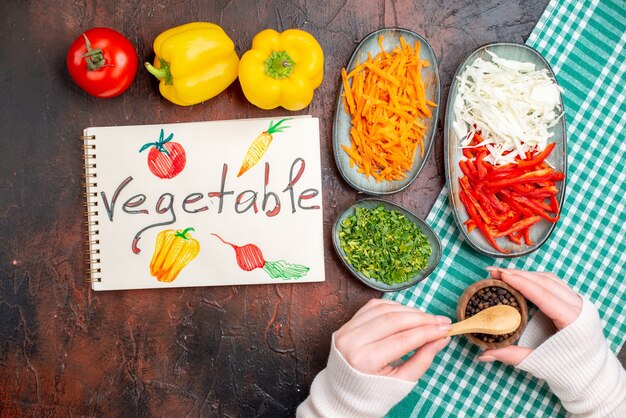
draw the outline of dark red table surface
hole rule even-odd
[[[0,9],[0,416],[194,416],[271,417],[292,416],[298,404],[307,396],[313,377],[325,366],[331,333],[347,321],[366,300],[381,295],[352,278],[336,257],[330,239],[331,226],[337,214],[359,196],[341,178],[333,159],[331,130],[341,67],[346,64],[357,43],[367,34],[382,27],[404,27],[428,38],[440,62],[443,108],[453,74],[464,57],[481,44],[497,41],[524,42],[539,18],[548,1],[451,0],[441,1],[222,1],[213,2],[95,1],[2,1]],[[166,123],[285,115],[285,110],[262,111],[247,103],[237,81],[219,96],[203,104],[185,108],[173,105],[158,94],[157,81],[141,68],[131,88],[120,97],[106,100],[89,97],[73,83],[65,68],[65,55],[70,44],[82,31],[95,26],[109,26],[125,34],[136,46],[140,61],[153,59],[152,41],[163,29],[196,20],[219,23],[234,41],[240,54],[249,48],[253,36],[262,29],[302,28],[317,37],[325,52],[325,78],[310,107],[298,113],[320,117],[326,270],[327,281],[315,284],[215,287],[94,293],[84,282],[85,256],[81,179],[82,167],[79,136],[86,126]],[[425,218],[444,183],[441,127],[427,164],[413,186],[389,198]]]

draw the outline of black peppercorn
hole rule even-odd
[[[508,305],[513,307],[520,311],[520,308],[514,296],[506,289],[499,287],[489,287],[480,290],[473,295],[468,301],[465,311],[465,318],[468,318],[487,308],[498,305]],[[475,333],[474,336],[488,343],[501,342],[510,337],[513,333],[498,335],[494,335]]]

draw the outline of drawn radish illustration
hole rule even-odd
[[[245,271],[250,271],[259,268],[263,269],[271,278],[279,278],[287,280],[294,279],[298,279],[304,276],[310,270],[309,267],[288,263],[283,260],[275,261],[266,261],[259,247],[253,244],[247,244],[242,246],[238,246],[222,239],[218,234],[211,233],[225,244],[230,246],[235,250],[236,260],[239,267]]]
[[[148,166],[151,172],[156,176],[162,179],[170,179],[178,175],[184,169],[186,162],[186,155],[182,145],[172,141],[173,137],[173,132],[166,138],[164,138],[164,130],[161,129],[159,140],[156,142],[148,143],[142,146],[139,152],[142,152],[150,147],[148,158]]]
[[[271,121],[268,129],[260,134],[251,144],[244,158],[244,160],[237,176],[239,177],[259,162],[262,157],[269,147],[273,138],[273,133],[283,132],[284,129],[289,128],[289,126],[281,126],[281,124],[290,119],[281,119],[275,124]]]

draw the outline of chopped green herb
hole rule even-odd
[[[381,205],[371,209],[357,207],[354,214],[348,217],[342,222],[339,234],[340,244],[346,255],[345,259],[357,270],[369,278],[391,285],[406,282],[416,275],[419,271],[427,267],[432,250],[425,234],[412,222],[400,212],[386,209]]]

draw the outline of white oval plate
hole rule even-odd
[[[459,139],[453,127],[454,117],[453,105],[458,93],[458,78],[466,67],[476,59],[481,58],[486,61],[491,61],[491,57],[486,51],[492,52],[501,58],[534,63],[537,70],[547,69],[552,77],[556,82],[556,78],[548,62],[534,49],[525,45],[508,43],[494,43],[480,47],[470,54],[458,68],[451,85],[447,103],[444,126],[444,156],[446,180],[450,194],[449,198],[455,220],[466,242],[478,252],[491,257],[518,257],[531,253],[537,249],[548,239],[556,224],[543,220],[533,226],[530,230],[530,237],[535,245],[515,244],[505,237],[496,239],[497,244],[502,248],[511,252],[505,254],[501,253],[492,247],[476,227],[469,235],[466,226],[462,224],[469,219],[468,215],[463,204],[460,200],[458,178],[464,175],[459,166],[459,162],[462,156],[462,151],[459,147]],[[546,161],[555,169],[561,171],[567,176],[567,145],[564,115],[557,124],[549,131],[555,133],[550,142],[556,142],[556,146]],[[559,191],[556,197],[561,211],[565,193],[566,179],[557,183]],[[562,96],[559,102],[563,110]]]

